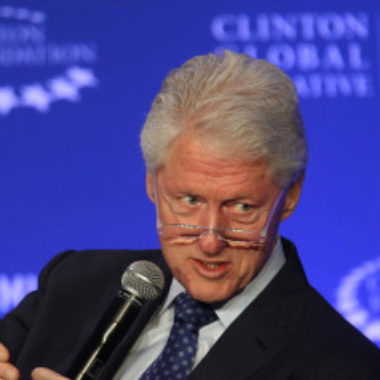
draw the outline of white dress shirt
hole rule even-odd
[[[129,352],[127,356],[114,377],[114,380],[137,380],[158,356],[163,350],[174,320],[174,309],[171,304],[176,295],[181,292],[185,291],[182,285],[174,278],[163,306],[157,310]],[[285,262],[285,257],[280,239],[279,238],[272,254],[267,262],[257,276],[246,286],[244,290],[232,298],[222,306],[215,310],[218,319],[210,324],[203,327],[199,331],[197,351],[193,368],[198,364],[227,328],[263,290],[270,282],[279,271]]]

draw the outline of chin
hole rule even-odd
[[[193,290],[190,288],[191,289],[187,289],[188,293],[195,299],[202,302],[207,303],[216,303],[224,301],[228,299],[233,296],[229,293],[224,293],[212,291],[211,289],[204,291],[197,289]]]

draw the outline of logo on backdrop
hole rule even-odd
[[[4,274],[0,274],[0,318],[6,313],[15,307],[22,299],[25,295],[31,291],[35,290],[37,287],[37,274],[24,274],[18,273],[11,276]]]
[[[211,34],[217,43],[215,51],[220,52],[223,48],[246,53],[256,58],[265,58],[290,74],[296,85],[300,96],[306,98],[321,98],[354,97],[363,98],[375,96],[374,78],[376,74],[376,58],[375,41],[371,34],[375,26],[371,24],[372,19],[368,12],[332,12],[320,13],[305,12],[282,14],[278,13],[242,14],[220,14],[215,16],[211,22],[210,27]]]
[[[343,278],[336,292],[336,307],[343,315],[346,319],[358,328],[370,339],[380,345],[380,257],[372,261],[368,261],[355,268]]]
[[[54,102],[60,101],[79,102],[82,88],[96,87],[97,81],[92,67],[97,59],[96,47],[94,43],[88,42],[63,42],[57,43],[47,39],[48,17],[44,12],[9,6],[0,6],[0,70],[7,73],[0,82],[0,117],[5,116],[17,109],[26,108],[33,109],[38,112],[45,113],[49,111]]]

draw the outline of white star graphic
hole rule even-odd
[[[51,80],[49,85],[51,92],[53,95],[55,99],[65,99],[71,101],[76,101],[80,98],[78,88],[76,87],[70,82],[66,79],[62,77],[58,77]]]
[[[72,67],[67,70],[67,75],[72,82],[79,88],[84,87],[93,87],[97,85],[97,80],[93,73],[93,71],[88,69],[77,67]]]
[[[50,94],[39,84],[25,86],[22,91],[22,103],[24,106],[28,106],[32,107],[41,112],[45,112],[49,110],[51,99]]]
[[[4,6],[0,7],[0,16],[4,17],[5,18],[9,18],[14,15],[14,8],[13,8],[9,6]]]
[[[45,20],[45,15],[41,12],[33,12],[31,16],[30,17],[30,21],[32,21],[34,23],[43,23]]]
[[[7,114],[17,105],[18,101],[13,88],[9,87],[0,87],[0,114],[6,115]]]

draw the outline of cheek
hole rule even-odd
[[[240,257],[235,259],[236,274],[235,272],[236,277],[241,282],[240,286],[243,287],[247,285],[257,274],[261,269],[267,260],[264,256],[263,252],[259,251],[251,251],[249,252],[244,252],[240,254]]]
[[[185,253],[181,251],[178,247],[172,247],[167,245],[163,242],[161,242],[161,245],[164,258],[172,273],[174,277],[176,277],[182,284],[186,279],[186,269],[188,266],[186,259]]]

